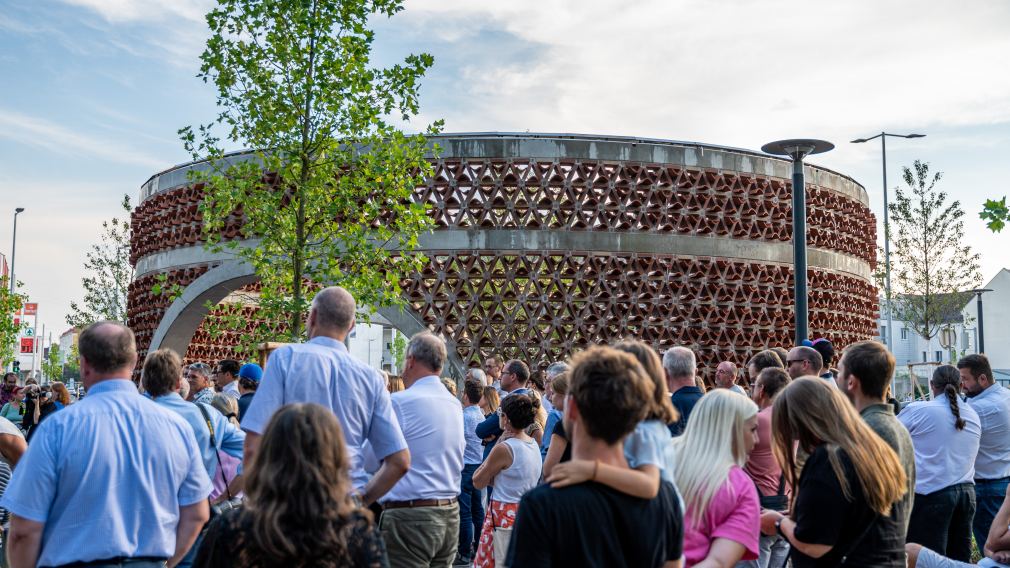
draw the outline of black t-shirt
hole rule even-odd
[[[657,497],[649,500],[633,497],[601,484],[589,482],[558,489],[543,485],[528,492],[521,500],[510,543],[506,565],[516,568],[566,566],[620,568],[659,568],[667,561],[681,558],[683,543],[683,521],[678,499],[672,484],[663,480]]]
[[[815,449],[807,459],[800,477],[794,506],[795,538],[809,544],[832,545],[832,551],[818,559],[811,558],[793,548],[791,554],[794,568],[839,566],[842,556],[847,556],[846,566],[905,567],[904,534],[897,516],[904,516],[901,506],[894,506],[889,517],[880,517],[867,504],[855,469],[845,450],[838,450],[853,501],[846,500],[829,459],[827,445],[821,445]]]
[[[552,435],[557,435],[567,441],[567,444],[558,463],[561,463],[571,461],[572,446],[571,442],[564,428],[563,420],[559,420],[555,425]]]

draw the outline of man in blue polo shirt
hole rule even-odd
[[[14,474],[0,505],[13,513],[8,549],[11,568],[54,567],[84,563],[96,565],[129,563],[132,568],[151,568],[176,563],[189,549],[209,517],[207,498],[212,488],[190,426],[180,417],[140,395],[129,378],[138,361],[133,331],[115,322],[99,322],[86,329],[79,338],[80,373],[89,395],[79,402],[50,416],[40,427]]]
[[[693,408],[702,397],[704,393],[698,388],[696,378],[696,359],[693,351],[685,347],[673,347],[664,354],[662,362],[671,396],[671,401],[678,413],[678,421],[667,425],[672,436],[679,436],[683,434]]]

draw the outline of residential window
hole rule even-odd
[[[942,351],[938,350],[936,352],[936,361],[938,362],[942,362]]]
[[[901,339],[903,340],[907,340],[908,338],[908,329],[906,328],[902,328],[901,331]]]
[[[924,351],[922,353],[922,362],[926,362],[928,361],[927,357],[927,353],[928,352]]]
[[[887,326],[882,324],[881,328],[880,337],[881,337],[881,341],[886,344],[887,342]]]

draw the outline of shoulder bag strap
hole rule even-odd
[[[218,450],[214,428],[208,412],[202,403],[195,403],[195,404],[203,416],[209,431],[211,445],[218,463],[222,478],[225,483],[225,488],[226,494],[229,500],[233,499],[231,493],[230,495],[229,483],[224,470]]]
[[[853,543],[849,546],[844,555],[841,555],[840,564],[847,564],[848,557],[857,547],[862,541],[877,522],[880,517],[880,515],[875,512],[874,517],[866,526],[862,532]]]

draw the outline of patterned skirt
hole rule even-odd
[[[504,503],[492,499],[485,517],[480,537],[478,549],[473,562],[473,568],[495,568],[493,535],[495,527],[508,528],[513,527],[518,509],[518,503]]]

